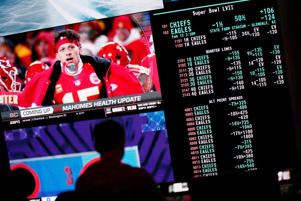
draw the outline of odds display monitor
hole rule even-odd
[[[282,38],[279,9],[279,1],[269,0],[265,1],[247,0],[228,1],[214,0],[207,1],[202,0],[193,2],[177,1],[166,1],[165,8],[147,13],[140,13],[84,23],[56,27],[45,32],[56,33],[60,30],[70,28],[80,33],[83,51],[82,60],[88,64],[87,56],[95,51],[89,44],[83,42],[94,33],[99,37],[89,39],[107,46],[115,42],[122,44],[111,49],[119,54],[107,53],[105,49],[98,56],[114,60],[119,65],[125,62],[124,68],[139,85],[142,91],[110,96],[110,92],[120,89],[130,90],[127,80],[116,84],[113,79],[107,80],[110,69],[101,77],[90,75],[87,80],[104,84],[98,88],[102,91],[95,99],[86,99],[81,97],[96,91],[88,88],[64,94],[62,100],[69,100],[58,104],[54,95],[50,100],[37,105],[33,104],[25,107],[16,103],[24,97],[22,93],[32,81],[24,81],[20,92],[2,89],[0,96],[2,124],[1,128],[5,137],[11,169],[23,167],[32,173],[38,185],[33,197],[54,196],[61,192],[74,189],[76,178],[93,162],[100,160],[94,150],[91,135],[91,129],[98,122],[111,118],[121,123],[127,132],[126,148],[123,162],[132,166],[145,168],[163,188],[163,183],[176,182],[185,185],[185,189],[194,189],[194,194],[200,194],[198,189],[205,189],[202,193],[223,189],[225,184],[230,184],[224,188],[232,192],[231,180],[238,177],[242,184],[233,182],[237,187],[250,192],[253,188],[266,185],[259,176],[274,175],[268,181],[267,185],[273,185],[279,171],[295,169],[297,158],[294,119],[291,102],[286,55]],[[74,80],[64,85],[56,81],[49,93],[60,94],[72,84],[81,85],[81,81]],[[22,37],[39,38],[38,32],[7,36],[6,39],[24,42]],[[255,183],[247,184],[243,178],[248,178]],[[34,96],[44,95],[35,90]],[[115,72],[113,77],[121,75]],[[39,73],[31,79],[37,79]],[[52,60],[44,60],[46,64]],[[128,33],[128,39],[123,40]]]
[[[239,0],[237,1],[202,1],[187,3],[181,2],[172,4],[169,8],[152,12],[151,18],[162,90],[163,101],[168,103],[165,108],[167,119],[167,127],[171,133],[180,133],[171,137],[185,148],[185,156],[181,158],[183,150],[177,152],[177,161],[187,164],[181,171],[183,177],[202,177],[237,174],[251,174],[258,171],[296,166],[296,153],[294,124],[286,62],[285,51],[283,47],[278,2],[270,1]]]

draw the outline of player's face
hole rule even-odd
[[[57,59],[61,61],[61,62],[66,64],[73,63],[77,65],[80,61],[80,57],[81,49],[80,47],[72,43],[66,43],[62,45],[61,45],[58,50],[57,55]]]

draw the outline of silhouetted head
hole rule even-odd
[[[30,196],[34,191],[37,184],[36,183],[34,177],[31,172],[23,168],[15,168],[11,173],[11,182],[13,186],[14,192],[15,194],[11,197],[14,197],[21,200],[26,200],[26,198]]]
[[[106,120],[96,125],[93,132],[95,144],[95,147],[96,151],[97,151],[103,155],[114,152],[114,154],[121,158],[123,155],[125,140],[125,133],[124,129],[118,122],[111,120]]]

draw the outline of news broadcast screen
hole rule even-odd
[[[146,12],[73,24],[0,37],[0,55],[1,69],[0,90],[0,99],[2,120],[8,123],[11,119],[20,121],[16,124],[23,124],[21,119],[72,111],[101,109],[113,105],[126,105],[156,100],[161,100],[159,79],[150,23],[149,14]],[[120,110],[141,110],[135,106]],[[72,104],[67,107],[62,106],[65,104]],[[71,47],[67,46],[71,42]],[[157,106],[156,101],[153,106]],[[72,103],[81,103],[76,105]]]

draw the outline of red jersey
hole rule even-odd
[[[88,63],[84,63],[83,68],[81,72],[77,78],[66,74],[62,73],[58,81],[55,86],[55,90],[54,97],[55,104],[63,104],[84,101],[98,99],[99,97],[102,85],[101,80],[97,76],[95,72],[93,67]]]
[[[155,90],[160,91],[160,85],[158,73],[156,57],[155,54],[150,54],[143,58],[140,65],[145,67],[149,69],[150,69],[150,74],[152,81],[154,85]]]
[[[135,64],[139,65],[140,64],[142,59],[149,54],[148,50],[146,46],[141,39],[138,39],[123,46],[127,49],[127,50],[131,58],[130,64]]]
[[[139,94],[144,92],[137,78],[133,75],[125,68],[116,64],[108,62],[107,60],[98,57],[82,56],[80,57],[84,59],[83,64],[83,69],[77,78],[72,77],[65,74],[60,71],[60,61],[50,68],[35,75],[26,86],[22,92],[4,92],[5,97],[1,97],[3,102],[17,105],[23,107],[28,107],[45,105],[49,105],[53,104],[53,99],[57,105],[58,104],[76,102],[97,99],[101,98],[122,96],[135,94]],[[104,68],[105,72],[101,72]],[[52,83],[56,83],[53,86]],[[101,91],[102,89],[106,91]]]

